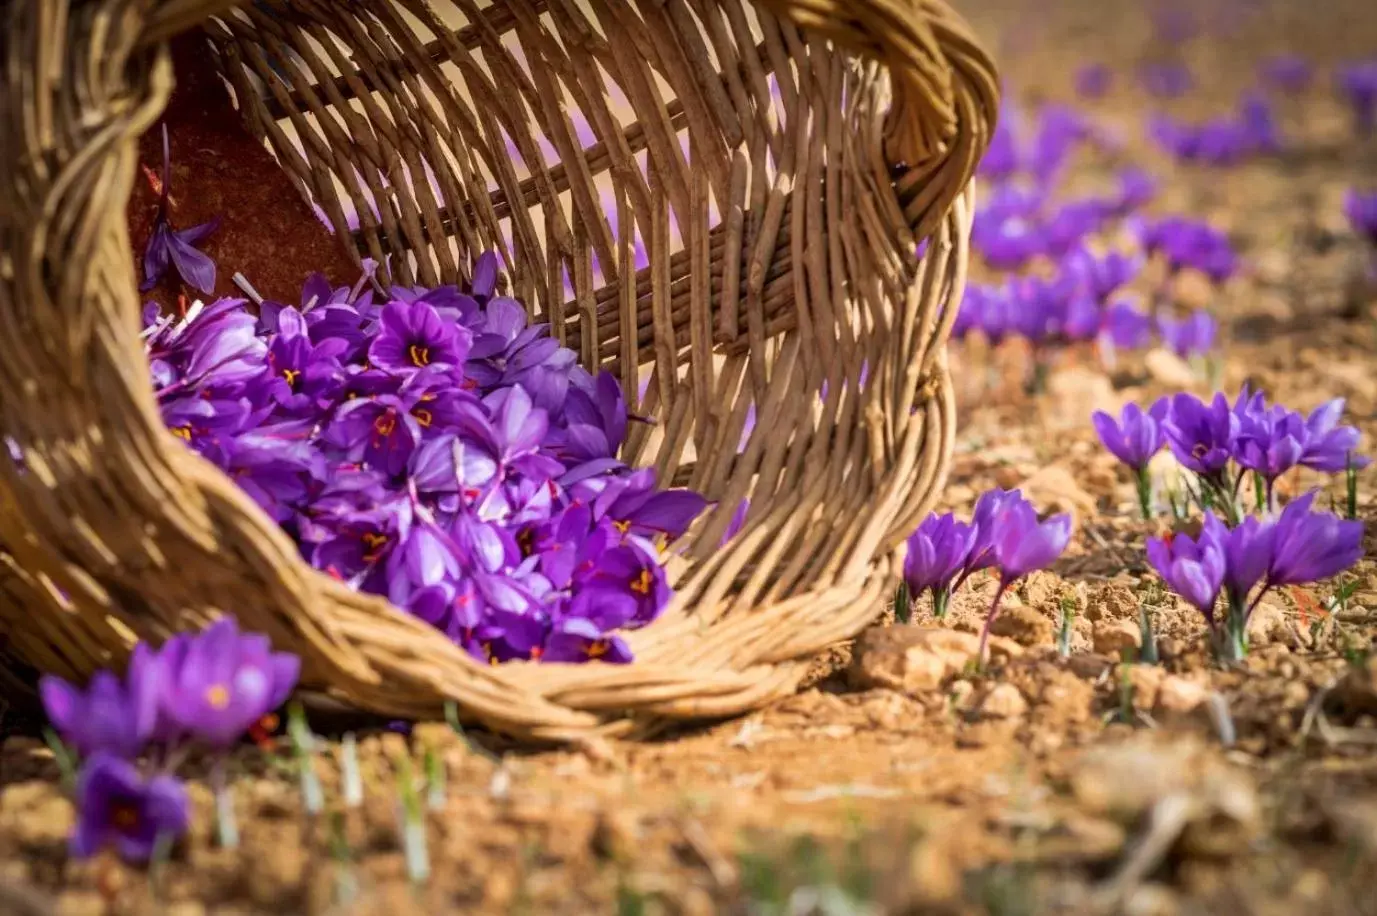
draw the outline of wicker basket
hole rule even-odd
[[[992,131],[998,99],[994,69],[963,23],[941,0],[322,0],[29,0],[0,11],[0,430],[0,636],[10,657],[73,678],[122,661],[132,641],[198,625],[224,609],[305,658],[307,682],[354,706],[402,716],[433,716],[452,698],[470,719],[532,741],[643,734],[671,720],[737,715],[796,689],[813,656],[872,622],[897,580],[903,540],[933,503],[949,465],[955,423],[943,347],[964,282],[972,199],[968,181]],[[675,572],[677,596],[661,620],[631,635],[634,664],[481,666],[425,624],[308,568],[287,536],[231,481],[169,434],[160,422],[138,336],[140,305],[124,214],[136,167],[136,140],[162,112],[173,79],[164,40],[201,24],[249,127],[362,256],[391,256],[392,282],[430,284],[460,280],[474,250],[499,249],[514,292],[590,365],[612,366],[635,393],[639,367],[655,367],[640,409],[658,419],[628,442],[626,458],[721,501],[694,533]],[[745,530],[719,549],[733,507],[750,496]],[[738,447],[752,405],[760,422]]]

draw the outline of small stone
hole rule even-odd
[[[1132,691],[1132,702],[1136,709],[1146,711],[1153,709],[1157,704],[1159,689],[1167,673],[1157,665],[1132,664],[1127,666],[1127,672],[1125,676]]]
[[[1028,704],[1018,689],[1013,684],[1003,683],[997,685],[986,694],[979,706],[979,711],[982,717],[996,719],[1012,719],[1022,717],[1028,711]]]
[[[599,815],[590,838],[591,848],[599,857],[615,862],[628,862],[634,859],[639,847],[637,819],[627,811],[602,810]]]
[[[1210,694],[1207,687],[1193,680],[1173,675],[1169,675],[1163,679],[1158,687],[1155,707],[1154,711],[1159,715],[1167,716],[1174,715],[1185,715],[1193,712],[1204,704]]]
[[[1068,669],[1079,678],[1093,681],[1099,679],[1116,664],[1116,659],[1104,654],[1094,653],[1078,653],[1070,656],[1066,661]]]
[[[1293,634],[1284,609],[1269,601],[1263,600],[1254,610],[1248,621],[1249,640],[1251,645],[1262,646],[1278,643],[1292,643]]]
[[[109,912],[108,903],[104,897],[97,891],[69,891],[62,894],[58,899],[54,912],[55,916],[102,916]]]
[[[1148,372],[1156,381],[1168,388],[1190,390],[1197,382],[1197,376],[1188,363],[1172,352],[1161,348],[1154,348],[1145,355],[1144,364]]]
[[[945,680],[962,672],[977,655],[980,640],[976,635],[943,628],[929,628],[917,626],[880,626],[865,631],[858,640],[849,671],[849,679],[853,688],[860,690],[881,687],[909,693],[927,692],[939,688]],[[1022,653],[1022,648],[1009,640],[997,637],[990,640],[991,658],[1014,657]]]
[[[1084,616],[1090,621],[1126,619],[1137,619],[1140,604],[1140,600],[1130,587],[1121,583],[1107,583],[1090,591],[1085,604]]]
[[[55,786],[41,781],[28,781],[7,786],[0,793],[0,829],[9,834],[18,844],[33,852],[64,846],[74,824],[74,813],[71,803],[60,794]]]
[[[1053,633],[1053,624],[1043,614],[1031,607],[1025,606],[1015,606],[1001,612],[991,626],[991,633],[998,636],[1008,637],[1023,646],[1028,647],[1050,644]]]
[[[1142,635],[1141,626],[1135,621],[1119,619],[1120,620],[1098,620],[1093,624],[1092,635],[1093,646],[1096,652],[1113,657],[1119,657],[1125,652],[1136,658],[1142,646]]]

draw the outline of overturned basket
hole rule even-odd
[[[972,201],[967,185],[992,130],[997,101],[992,64],[942,0],[414,0],[34,0],[9,5],[0,24],[0,419],[0,638],[7,653],[37,668],[75,678],[122,659],[136,635],[158,639],[226,610],[304,656],[307,681],[356,706],[398,715],[431,716],[451,697],[469,717],[516,736],[562,740],[639,731],[670,719],[731,716],[794,690],[814,653],[863,629],[896,582],[902,540],[934,502],[949,463],[955,419],[942,349],[963,287]],[[390,257],[391,281],[431,285],[459,280],[474,250],[499,249],[515,293],[589,364],[612,366],[635,393],[640,365],[656,367],[639,409],[659,419],[630,442],[625,457],[721,501],[688,542],[673,604],[656,624],[629,636],[638,660],[629,666],[479,665],[425,624],[306,567],[288,538],[234,484],[163,429],[137,337],[140,306],[123,212],[135,171],[137,138],[157,120],[171,89],[167,37],[201,24],[248,124],[361,256]],[[747,495],[752,509],[743,532],[719,549],[732,509]],[[738,447],[752,405],[760,422]]]

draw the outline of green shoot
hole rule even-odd
[[[893,602],[896,622],[903,624],[911,623],[912,616],[912,597],[905,582],[901,582],[896,590]]]
[[[349,808],[358,808],[363,802],[363,782],[358,760],[356,735],[350,731],[344,735],[340,745],[341,763],[341,789],[344,805]]]
[[[1060,602],[1061,615],[1058,636],[1058,653],[1063,658],[1067,658],[1071,653],[1071,641],[1077,609],[1077,599],[1072,595],[1064,595]]]
[[[59,770],[60,777],[64,790],[70,793],[74,790],[78,766],[76,756],[51,727],[44,727],[43,734],[45,742],[53,753],[55,762]]]

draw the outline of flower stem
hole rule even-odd
[[[1350,520],[1357,519],[1357,499],[1358,469],[1354,461],[1352,452],[1349,452],[1346,457],[1345,479],[1346,483],[1346,517]]]
[[[1144,604],[1140,604],[1139,612],[1140,616],[1140,625],[1142,646],[1140,656],[1140,661],[1147,664],[1157,664],[1159,660],[1152,614]]]
[[[933,610],[935,618],[939,621],[945,620],[948,610],[951,594],[950,588],[943,588],[939,587],[932,589]]]
[[[1150,520],[1152,516],[1152,481],[1146,465],[1137,470],[1137,491],[1140,509],[1143,520]]]
[[[896,590],[893,602],[896,621],[901,624],[907,624],[911,622],[912,614],[912,598],[906,582],[901,582]]]
[[[237,849],[239,845],[239,835],[232,791],[228,779],[226,760],[222,757],[214,764],[211,775],[215,804],[217,844],[224,849]]]
[[[999,587],[995,595],[981,631],[977,659],[977,668],[983,670],[986,664],[987,658],[988,639],[993,622],[998,614],[1003,596],[1011,582],[1001,579]]]

